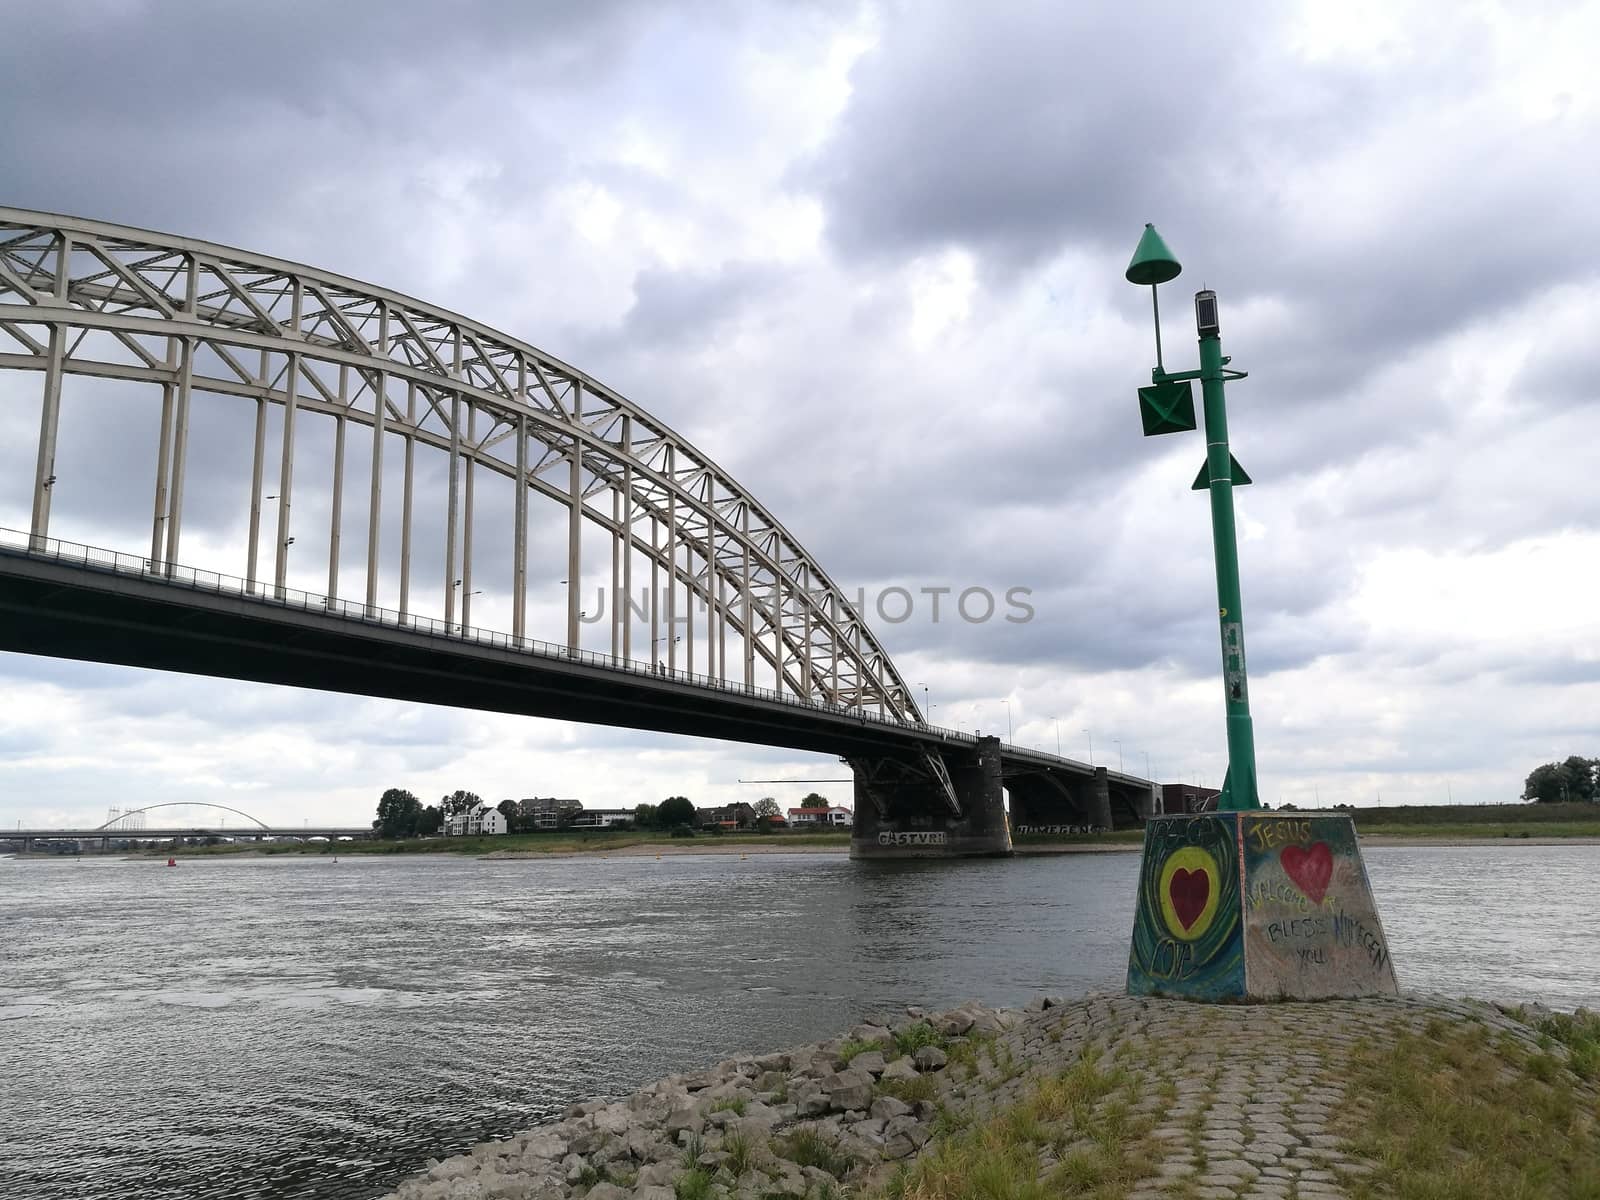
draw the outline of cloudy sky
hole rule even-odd
[[[847,588],[1030,587],[1033,621],[877,623],[905,679],[928,690],[936,722],[1005,733],[1008,707],[1017,740],[1171,779],[1220,780],[1225,761],[1207,503],[1188,488],[1205,452],[1200,434],[1142,439],[1134,393],[1153,361],[1148,296],[1121,277],[1144,221],[1155,221],[1186,267],[1165,305],[1169,368],[1195,361],[1188,296],[1203,284],[1219,291],[1225,348],[1251,377],[1229,390],[1234,451],[1257,482],[1238,494],[1245,609],[1263,800],[1304,803],[1509,802],[1537,762],[1600,749],[1600,478],[1594,383],[1600,363],[1600,89],[1592,68],[1600,5],[1321,4],[773,3],[151,3],[79,1],[17,8],[0,43],[0,202],[188,234],[325,267],[467,313],[578,365],[673,425],[753,490]],[[593,807],[688,794],[700,803],[804,793],[737,780],[841,775],[824,757],[0,654],[0,824],[101,820],[112,804],[216,800],[273,820],[367,820],[380,790],[578,795]],[[147,539],[150,503],[154,416],[68,383],[53,534],[134,549]],[[37,424],[37,376],[0,383],[0,526],[25,527]],[[197,489],[234,479],[249,454],[226,417],[196,417]],[[200,504],[185,519],[186,549],[240,574],[242,549]],[[562,636],[555,600],[533,606],[545,636]]]

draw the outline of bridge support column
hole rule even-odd
[[[957,811],[934,763],[909,758],[853,759],[850,764],[855,774],[855,817],[850,854],[853,859],[974,857],[1009,855],[1012,848],[1005,814],[999,738],[980,738],[976,746],[933,751],[954,792]]]
[[[51,502],[56,479],[55,470],[59,424],[61,388],[67,331],[61,323],[50,325],[41,408],[40,432],[37,448],[36,471],[32,500],[30,550],[43,551],[48,534]],[[67,298],[72,241],[63,233],[57,240],[57,267],[54,292],[57,303],[65,304]]]
[[[1113,828],[1113,822],[1108,775],[1108,767],[1095,767],[1093,780],[1089,787],[1088,801],[1090,821],[1095,827],[1108,830]]]
[[[1013,835],[1035,833],[1060,833],[1079,830],[1093,823],[1084,801],[1084,785],[1068,778],[1047,778],[1041,775],[1016,776],[1008,781],[1010,824]]]

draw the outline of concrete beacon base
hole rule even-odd
[[[1147,823],[1127,981],[1127,993],[1215,1001],[1304,1000],[1398,994],[1396,978],[1350,816],[1340,813],[1245,811],[1154,818]]]

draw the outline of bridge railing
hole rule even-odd
[[[978,736],[921,722],[909,722],[861,708],[800,697],[772,689],[671,668],[664,664],[626,658],[394,610],[177,564],[133,554],[0,527],[0,553],[69,564],[91,570],[152,581],[199,592],[224,595],[268,606],[334,615],[356,622],[411,631],[454,642],[480,645],[545,659],[588,664],[622,672],[756,698],[793,707],[834,714],[899,729],[919,729],[956,741],[975,743]]]

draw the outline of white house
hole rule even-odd
[[[570,828],[578,829],[609,828],[619,824],[632,822],[637,815],[634,809],[582,809],[574,815]]]
[[[445,823],[444,832],[446,836],[504,835],[507,831],[506,816],[495,808],[480,804],[471,810],[454,815]]]
[[[791,826],[818,826],[851,827],[853,823],[853,813],[851,809],[839,806],[823,807],[811,807],[789,808],[788,813],[788,821]]]

